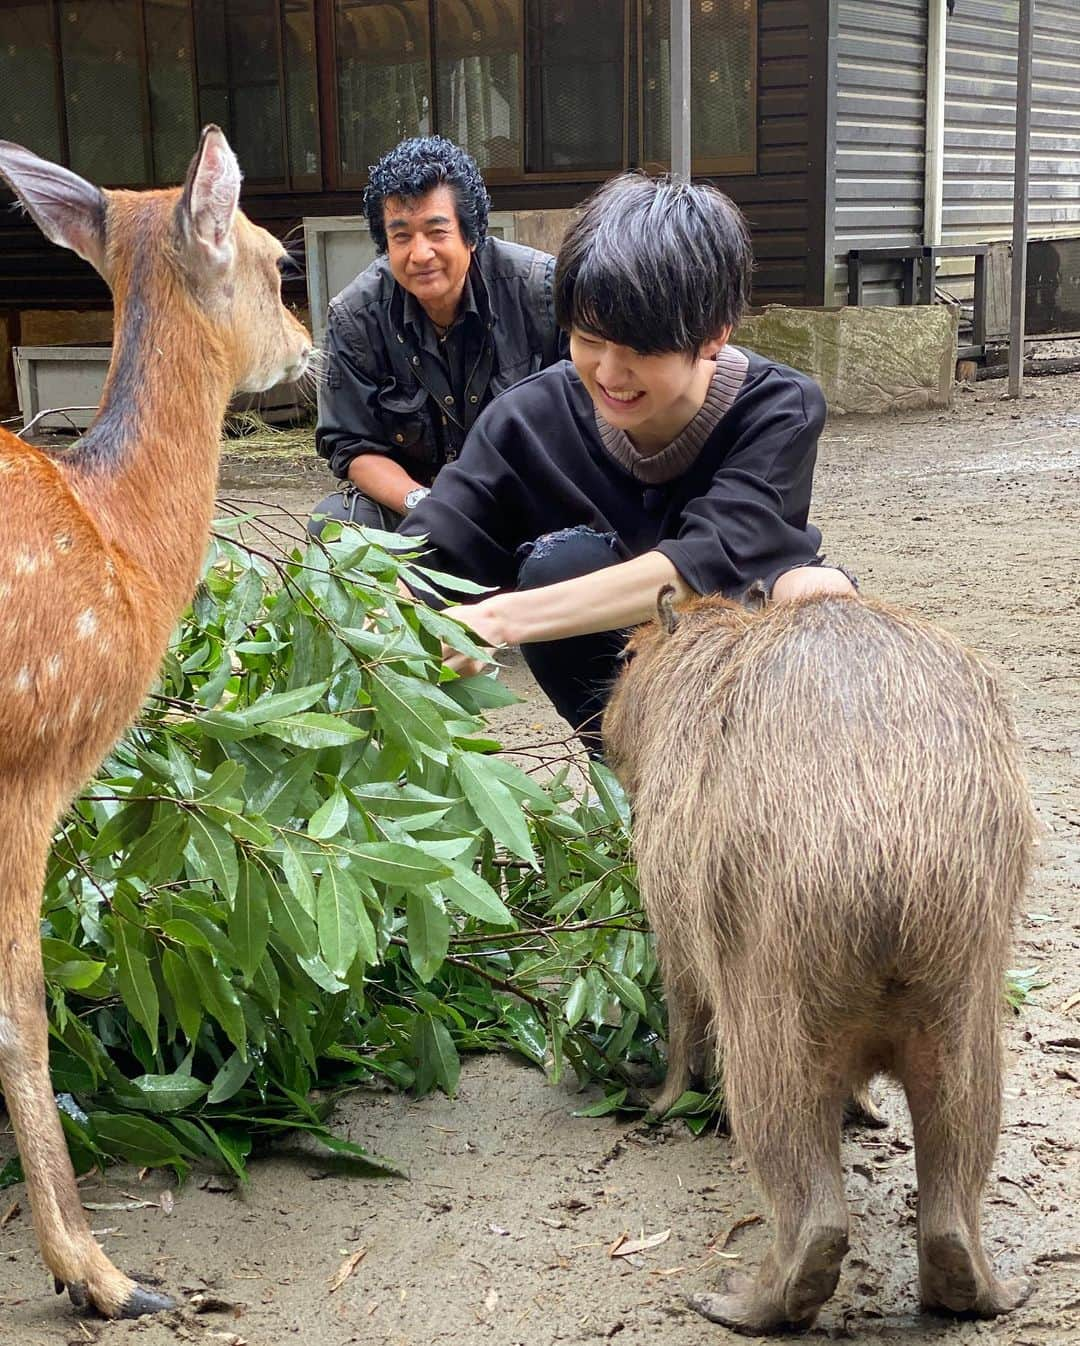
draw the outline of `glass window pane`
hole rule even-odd
[[[71,167],[92,182],[107,186],[146,184],[152,178],[143,132],[144,118],[138,36],[138,12],[134,0],[70,0],[58,8]]]
[[[520,64],[522,21],[520,0],[491,0],[480,6],[473,0],[437,0],[437,92],[441,133],[466,148],[474,156],[482,172],[511,172],[520,174],[523,167]]]
[[[0,127],[4,128],[3,135],[54,161],[61,160],[63,152],[56,92],[56,57],[52,47],[50,17],[47,7],[39,3],[17,3],[0,5]]]
[[[397,0],[397,4],[374,0],[336,0],[336,16],[341,168],[348,175],[365,175],[369,166],[403,138],[430,133],[428,0]]]
[[[200,122],[217,122],[226,131],[249,183],[285,186],[288,182],[285,127],[281,81],[281,40],[282,0],[194,0]],[[306,56],[295,71],[302,101],[306,64]],[[294,53],[303,57],[302,47]],[[301,163],[307,159],[301,149]]]
[[[692,158],[697,161],[749,158],[754,152],[754,89],[752,65],[754,50],[755,0],[693,0],[691,11],[691,122]],[[670,6],[667,0],[643,0],[643,80],[642,103],[643,127],[642,161],[651,166],[667,166],[670,161]]]
[[[528,128],[526,166],[528,171],[616,170],[623,165],[623,85],[625,69],[625,0],[527,0]]]
[[[145,0],[145,13],[155,183],[164,185],[182,182],[197,142],[198,131],[196,120],[193,61],[188,0]]]
[[[294,186],[321,186],[319,144],[318,98],[317,89],[315,30],[313,0],[285,0],[285,40],[286,104],[290,177]]]

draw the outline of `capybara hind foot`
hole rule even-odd
[[[700,1293],[686,1297],[688,1305],[703,1316],[740,1333],[751,1335],[773,1332],[793,1332],[811,1328],[821,1306],[834,1292],[848,1245],[847,1231],[840,1227],[817,1226],[802,1237],[798,1250],[789,1265],[781,1271],[775,1270],[771,1254],[756,1280],[741,1277],[731,1280],[727,1293]]]
[[[889,1125],[888,1119],[877,1106],[868,1084],[864,1084],[853,1090],[844,1105],[843,1116],[843,1124],[871,1129],[886,1129]]]
[[[976,1259],[967,1241],[957,1232],[928,1237],[920,1248],[920,1286],[922,1307],[929,1311],[983,1318],[991,1318],[1012,1311],[1027,1300],[1033,1288],[1032,1281],[1023,1277],[1000,1280],[989,1274],[980,1272]]]

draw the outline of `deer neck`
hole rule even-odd
[[[215,496],[221,427],[233,381],[223,342],[186,296],[156,291],[153,304],[141,298],[146,286],[134,284],[116,297],[116,337],[99,415],[70,455],[69,480],[82,504],[93,517],[105,542],[124,554],[144,575],[167,607],[169,621],[175,620],[193,592],[204,558]]]

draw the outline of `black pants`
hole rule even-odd
[[[626,640],[627,631],[615,630],[551,641],[525,644],[520,650],[536,681],[558,711],[575,730],[591,756],[601,756],[600,721],[618,670],[618,659]],[[605,535],[582,525],[543,536],[519,549],[518,591],[537,588],[588,574],[620,562],[613,535]]]
[[[313,537],[320,537],[326,523],[332,519],[391,532],[395,530],[403,516],[374,500],[349,483],[344,483],[315,506],[307,525],[307,533]]]

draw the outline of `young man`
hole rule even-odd
[[[569,330],[571,361],[557,364],[498,397],[470,433],[462,454],[399,528],[404,534],[429,537],[433,566],[496,588],[496,594],[454,610],[491,647],[518,643],[538,683],[592,752],[599,749],[599,721],[628,627],[652,617],[659,587],[671,583],[681,598],[698,591],[740,596],[757,580],[778,600],[820,590],[852,592],[844,572],[821,565],[819,531],[807,522],[816,447],[827,409],[817,384],[799,372],[726,344],[746,304],[752,261],[748,231],[735,205],[710,186],[677,184],[624,174],[596,192],[568,232],[555,267],[555,307],[560,325]],[[454,655],[452,665],[470,672],[469,663]]]
[[[326,381],[320,393],[316,448],[346,485],[316,506],[309,530],[317,535],[327,516],[390,529],[424,497],[442,466],[457,459],[469,429],[494,395],[559,358],[563,352],[552,299],[554,259],[548,254],[487,236],[489,197],[474,160],[452,142],[434,136],[404,141],[372,167],[363,206],[380,256],[330,303]]]

